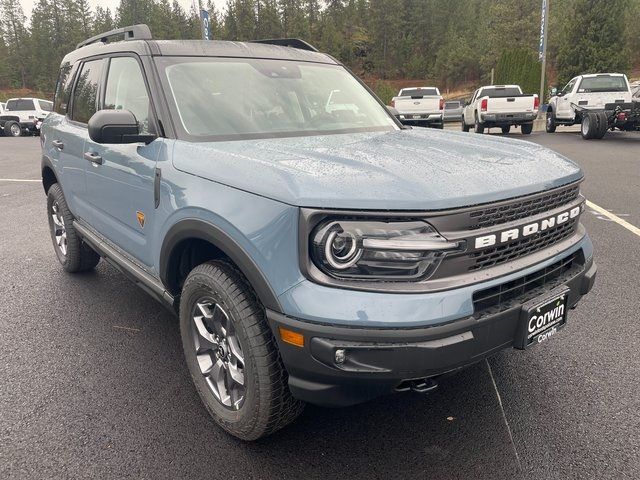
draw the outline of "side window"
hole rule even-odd
[[[576,82],[576,79],[572,79],[564,88],[562,91],[562,92],[564,95],[569,94],[572,90]]]
[[[41,110],[49,112],[52,111],[53,106],[52,102],[47,101],[43,100],[38,100],[38,104],[39,104]]]
[[[97,110],[98,106],[98,98],[99,84],[102,74],[104,60],[99,60],[89,61],[83,64],[74,91],[72,120],[82,123],[86,123]]]
[[[108,73],[106,89],[104,109],[121,109],[131,111],[135,116],[140,126],[140,133],[151,133],[152,126],[151,121],[150,102],[143,75],[139,63],[133,57],[116,57],[111,59]]]
[[[68,112],[68,108],[71,96],[74,78],[77,71],[78,64],[72,65],[67,62],[61,66],[55,94],[53,111],[65,116]]]

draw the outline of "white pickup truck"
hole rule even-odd
[[[531,134],[533,127],[533,121],[537,117],[539,106],[539,96],[534,94],[530,95],[524,94],[518,85],[492,85],[481,87],[476,90],[472,98],[463,111],[462,122],[462,130],[466,132],[473,126],[476,133],[484,133],[485,128],[500,127],[503,133],[509,133],[512,126],[520,126],[522,134]]]
[[[8,136],[17,137],[26,134],[31,134],[38,135],[42,121],[53,110],[53,103],[47,100],[32,98],[15,98],[7,100],[4,110],[0,115],[0,129]]]
[[[391,106],[395,108],[398,118],[403,124],[421,126],[431,126],[442,129],[443,125],[444,100],[437,87],[413,87],[401,89],[396,97],[391,100]]]
[[[546,114],[546,132],[554,133],[558,125],[588,124],[583,126],[588,130],[592,125],[590,119],[585,122],[582,120],[588,117],[587,113],[595,113],[602,114],[606,109],[607,105],[628,104],[632,102],[632,93],[626,75],[617,73],[583,74],[574,78],[560,91],[552,88],[552,94]],[[583,137],[600,138],[608,131],[604,127],[592,137],[583,131]]]

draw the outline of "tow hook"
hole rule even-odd
[[[434,379],[430,378],[426,378],[424,379],[408,380],[403,382],[397,387],[395,391],[402,392],[410,391],[421,394],[425,394],[429,393],[433,391],[438,388],[438,383]]]

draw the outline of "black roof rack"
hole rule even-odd
[[[76,49],[98,42],[106,43],[109,37],[124,35],[124,40],[151,40],[152,38],[151,32],[149,28],[146,24],[139,24],[137,25],[129,26],[113,30],[97,35],[79,43],[76,47]]]
[[[315,47],[308,43],[300,39],[294,38],[285,38],[281,39],[264,39],[251,41],[251,43],[257,43],[277,45],[316,52],[319,52]]]

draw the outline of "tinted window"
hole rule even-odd
[[[452,101],[450,102],[446,102],[445,105],[445,109],[456,109],[460,107],[460,102],[456,101]]]
[[[150,103],[148,94],[144,80],[143,74],[137,61],[131,57],[118,57],[111,59],[108,75],[105,97],[104,109],[122,109],[131,111],[135,116],[140,126],[141,133],[150,133]]]
[[[38,100],[39,105],[41,110],[50,112],[53,108],[53,103],[48,101],[40,100]]]
[[[417,88],[415,89],[402,89],[401,96],[409,96],[416,97],[429,96],[433,96],[438,95],[436,88]]]
[[[66,115],[68,112],[68,107],[71,95],[74,77],[77,70],[77,64],[73,66],[66,62],[60,69],[54,100],[54,111],[62,115]]]
[[[96,60],[84,63],[75,86],[73,101],[73,120],[83,123],[87,123],[90,118],[97,110],[99,84],[102,74],[104,60]]]
[[[6,103],[6,107],[5,107],[7,111],[31,111],[35,109],[33,99],[17,99],[15,100],[10,100]]]
[[[623,76],[599,75],[600,76],[583,78],[578,89],[578,93],[609,92],[627,92],[627,84]]]
[[[481,93],[480,97],[487,96],[493,98],[511,97],[520,95],[521,93],[518,88],[512,88],[484,88]]]

